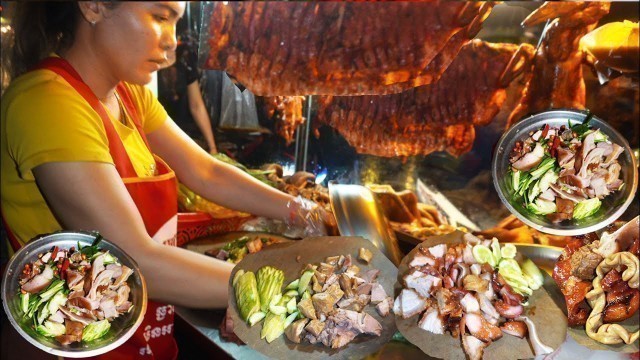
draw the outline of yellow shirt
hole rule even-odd
[[[38,235],[62,229],[48,207],[34,180],[32,169],[42,164],[52,162],[76,162],[87,161],[113,164],[103,123],[100,117],[86,101],[60,76],[49,70],[43,69],[27,73],[15,79],[2,96],[0,130],[0,155],[2,175],[0,181],[1,209],[9,228],[23,244]],[[117,132],[121,139],[137,174],[141,177],[153,175],[154,167],[153,158],[127,113],[127,126],[116,119],[111,119]],[[149,133],[159,128],[168,117],[166,111],[151,92],[143,86],[127,84],[145,133]]]

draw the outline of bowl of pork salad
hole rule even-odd
[[[7,265],[2,282],[2,294],[3,306],[9,320],[18,333],[33,345],[48,353],[69,358],[97,356],[116,348],[129,339],[142,322],[147,305],[147,293],[145,281],[135,261],[116,245],[104,239],[97,233],[61,231],[32,240],[14,254]]]
[[[505,132],[497,144],[493,157],[492,172],[494,185],[502,201],[509,210],[526,224],[540,231],[552,234],[572,236],[595,231],[608,225],[621,216],[634,199],[638,183],[638,172],[637,161],[624,137],[608,124],[587,111],[561,109],[542,112],[530,116],[517,123]]]

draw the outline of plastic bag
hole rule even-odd
[[[260,130],[258,120],[257,110],[254,95],[248,89],[240,90],[233,82],[225,72],[222,76],[222,85],[221,108],[219,128],[250,130]]]

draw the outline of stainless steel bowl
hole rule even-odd
[[[38,255],[47,251],[56,246],[61,249],[77,248],[78,243],[84,246],[90,246],[95,239],[95,235],[83,232],[58,232],[33,240],[13,255],[6,267],[2,283],[2,296],[3,306],[9,320],[15,329],[29,342],[40,349],[48,353],[60,356],[74,358],[96,356],[107,352],[121,345],[130,338],[142,322],[147,306],[147,295],[146,284],[136,262],[120,248],[107,240],[103,240],[99,243],[99,247],[108,251],[118,259],[120,263],[132,269],[134,274],[127,281],[131,289],[131,301],[134,306],[133,311],[122,315],[113,321],[108,334],[97,340],[89,342],[79,342],[68,345],[62,345],[53,338],[48,338],[37,333],[32,327],[32,322],[23,317],[19,306],[20,302],[19,291],[19,277],[25,264],[35,261]]]
[[[538,130],[545,124],[558,127],[567,125],[570,120],[572,125],[582,123],[589,113],[583,111],[559,109],[537,113],[526,118],[516,124],[503,134],[496,147],[492,164],[492,173],[494,185],[500,198],[508,210],[529,226],[542,232],[558,235],[570,236],[583,234],[595,231],[608,225],[620,217],[631,203],[635,195],[638,184],[638,178],[637,161],[626,139],[606,122],[594,116],[589,120],[589,125],[600,130],[608,136],[611,141],[623,147],[624,151],[618,159],[622,168],[621,177],[625,184],[622,190],[613,193],[605,198],[599,212],[585,219],[565,221],[557,224],[552,223],[544,216],[536,215],[526,210],[522,204],[513,200],[512,195],[513,191],[509,184],[510,178],[508,174],[509,162],[509,155],[516,142],[527,137],[530,132]]]

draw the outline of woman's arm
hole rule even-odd
[[[142,218],[114,166],[110,164],[89,162],[59,162],[40,165],[33,170],[38,186],[57,219],[65,229],[90,230],[99,230],[104,237],[117,244],[136,260],[147,282],[150,297],[157,300],[185,306],[203,308],[221,308],[227,306],[227,286],[232,265],[180,248],[161,245],[157,243],[147,234]]]
[[[189,108],[194,120],[201,131],[209,147],[209,151],[213,153],[217,152],[212,129],[210,118],[205,106],[200,89],[198,80],[195,80],[187,86],[187,93]]]
[[[282,220],[288,217],[290,210],[287,203],[295,198],[263,183],[235,167],[216,160],[204,151],[194,142],[171,120],[167,120],[160,128],[147,135],[152,150],[165,160],[176,173],[180,181],[196,193],[218,204],[229,208],[247,212],[257,215]]]

